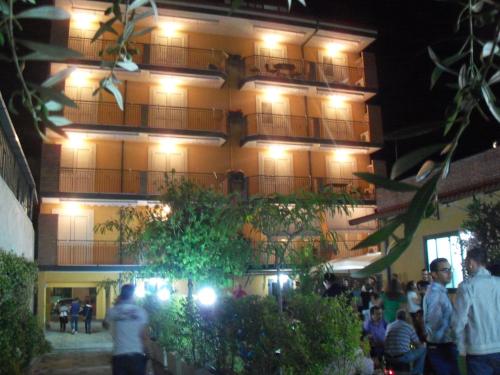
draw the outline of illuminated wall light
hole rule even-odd
[[[82,208],[81,204],[77,202],[73,202],[69,201],[70,202],[63,202],[62,207],[62,211],[67,215],[76,215],[82,212]]]
[[[164,153],[172,153],[176,151],[177,147],[176,143],[174,140],[168,139],[164,139],[166,140],[161,140],[159,146],[161,152]]]
[[[344,96],[336,95],[332,95],[330,96],[329,97],[330,105],[334,107],[342,107],[345,105],[346,99]]]
[[[209,306],[213,305],[216,301],[217,300],[217,296],[214,290],[215,289],[213,289],[209,287],[204,287],[206,288],[202,288],[195,296],[195,299],[199,301],[199,303],[205,306]]]
[[[90,75],[89,73],[78,69],[74,71],[70,75],[69,79],[70,83],[75,86],[80,87],[84,86],[88,83]]]
[[[344,149],[334,150],[334,156],[335,160],[340,161],[345,161],[350,160],[350,152],[347,150]]]
[[[169,77],[165,77],[160,79],[160,83],[163,90],[165,92],[169,93],[177,91],[177,89],[181,82],[179,80],[173,79]]]
[[[82,147],[85,143],[85,136],[84,134],[76,133],[67,133],[68,139],[66,145],[69,147],[74,148],[78,148]]]
[[[269,154],[272,158],[277,159],[283,157],[285,153],[285,150],[283,146],[273,145],[269,147]]]
[[[342,45],[338,43],[329,43],[328,45],[327,43],[325,50],[327,55],[329,56],[333,56],[337,55],[344,50],[345,46]]]
[[[92,29],[92,26],[97,24],[97,18],[94,14],[82,12],[75,12],[72,16],[72,20],[74,23],[74,27],[78,29]]]
[[[180,27],[180,25],[176,23],[170,22],[163,22],[160,27],[163,35],[169,37],[175,36],[178,31]]]
[[[275,34],[267,34],[263,36],[263,38],[264,44],[268,47],[272,47],[278,45],[281,39],[279,35]]]
[[[281,98],[281,93],[279,89],[271,87],[268,88],[266,88],[264,92],[264,96],[265,100],[269,102],[273,102]]]

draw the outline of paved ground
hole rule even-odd
[[[99,321],[94,323],[92,328],[93,334],[85,334],[83,325],[79,326],[79,334],[72,335],[68,324],[66,332],[64,333],[59,332],[59,328],[58,324],[52,323],[50,325],[50,329],[46,330],[45,334],[46,338],[52,345],[54,351],[79,350],[87,350],[110,351],[112,348],[112,344],[111,337],[108,331],[102,329],[102,323]]]

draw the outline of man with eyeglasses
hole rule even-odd
[[[453,316],[453,326],[460,355],[466,355],[467,375],[500,375],[500,327],[499,323],[500,309],[500,277],[493,276],[485,267],[487,259],[485,251],[477,246],[468,250],[466,261],[466,267],[469,278],[460,284],[457,291],[455,310]]]
[[[450,264],[446,258],[437,258],[431,262],[430,267],[431,276],[433,281],[428,288],[423,300],[424,322],[427,341],[427,357],[434,372],[441,375],[460,375],[458,364],[458,354],[456,346],[452,338],[451,320],[453,311],[453,307],[448,295],[446,285],[451,281],[452,275]]]

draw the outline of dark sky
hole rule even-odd
[[[311,16],[342,21],[348,23],[370,26],[378,30],[379,35],[377,41],[368,49],[376,54],[379,78],[379,94],[373,99],[373,103],[380,104],[382,108],[384,131],[387,134],[406,127],[442,120],[447,106],[454,92],[444,86],[445,81],[441,81],[435,89],[430,90],[430,77],[433,67],[427,53],[427,46],[433,46],[441,56],[449,56],[457,44],[453,40],[461,37],[453,33],[457,10],[456,5],[450,2],[432,0],[307,0],[308,5],[305,9],[295,3],[291,12],[305,13]],[[493,122],[487,123],[481,119],[475,119],[458,150],[457,157],[463,157],[489,148],[495,139],[500,140],[500,125]],[[404,141],[392,142],[387,141],[384,149],[375,156],[387,160],[389,164],[393,161],[397,150],[400,156],[417,147],[438,142],[441,134],[437,132],[420,138]],[[32,126],[27,122],[14,116],[13,120],[17,128],[26,153],[34,170],[34,174],[38,175],[38,165],[40,150],[38,137],[34,134]],[[43,39],[48,39],[48,28],[46,24],[35,24],[28,30]],[[27,72],[35,79],[48,73],[39,66],[31,66]],[[11,85],[11,80],[1,79],[0,87],[4,93]]]

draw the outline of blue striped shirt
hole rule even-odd
[[[446,287],[439,283],[433,282],[428,288],[423,301],[424,321],[427,340],[430,343],[447,343],[452,342],[451,317],[452,319],[453,307],[448,296]]]
[[[402,320],[396,320],[396,321],[388,325],[387,330],[385,342],[385,352],[391,356],[395,356],[409,352],[411,350],[410,343],[419,344],[420,342],[416,333],[414,329],[411,325],[406,322]]]

